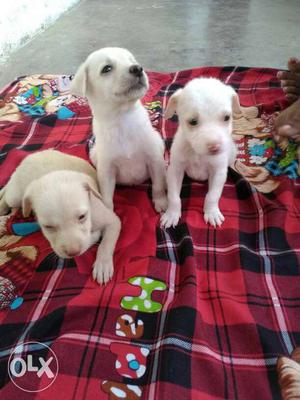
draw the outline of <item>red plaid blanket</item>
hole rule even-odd
[[[288,355],[300,344],[299,247],[300,224],[299,183],[298,176],[295,144],[289,143],[280,149],[276,147],[271,137],[274,115],[287,105],[274,69],[222,68],[201,68],[169,74],[149,73],[151,86],[144,100],[154,126],[160,131],[169,149],[177,124],[176,120],[164,121],[161,114],[171,93],[196,76],[214,76],[233,86],[238,92],[244,111],[235,121],[234,133],[239,151],[239,160],[229,174],[220,205],[226,219],[221,228],[215,229],[204,224],[202,210],[207,184],[185,179],[182,191],[183,215],[177,229],[161,230],[150,200],[149,182],[134,188],[118,187],[115,196],[116,210],[124,223],[115,257],[116,270],[113,280],[105,287],[98,286],[89,278],[94,248],[77,260],[61,260],[54,255],[33,221],[23,219],[19,213],[0,218],[0,398],[5,400],[50,399],[60,400],[105,399],[277,399],[281,398],[275,364],[279,355]],[[70,76],[37,75],[18,79],[2,91],[0,102],[0,186],[4,185],[12,172],[24,156],[30,152],[51,147],[86,158],[91,138],[91,114],[85,99],[74,99],[68,92]]]

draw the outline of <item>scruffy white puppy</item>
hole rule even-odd
[[[93,277],[99,283],[105,283],[113,276],[113,253],[120,231],[120,222],[118,216],[103,204],[98,189],[95,170],[88,162],[78,157],[67,155],[55,150],[46,150],[27,156],[16,169],[6,186],[0,191],[0,215],[4,214],[11,208],[23,207],[23,214],[26,218],[33,210],[44,235],[57,255],[63,258],[71,258],[82,254],[102,236],[102,240],[97,252],[97,256],[93,268]]]
[[[152,195],[155,208],[158,212],[166,209],[167,205],[165,178],[164,145],[159,133],[153,129],[148,114],[140,100],[145,94],[148,88],[148,79],[146,74],[130,52],[121,48],[103,48],[89,55],[85,62],[81,65],[76,73],[71,85],[71,93],[87,97],[93,114],[93,130],[96,140],[95,145],[91,152],[91,158],[96,168],[102,196],[104,203],[113,210],[113,195],[116,183],[127,185],[140,184],[150,177],[152,181]]]
[[[204,220],[214,226],[220,226],[224,220],[218,204],[227,176],[228,166],[234,162],[236,151],[232,136],[232,114],[240,110],[238,96],[234,90],[217,79],[211,78],[200,78],[191,80],[183,89],[177,90],[170,98],[165,114],[165,118],[171,118],[176,111],[179,121],[179,125],[171,148],[170,163],[167,173],[168,195],[168,208],[161,218],[161,224],[165,227],[176,226],[181,215],[181,205],[180,194],[184,172],[193,179],[202,181],[208,179],[208,192],[205,198],[204,207]]]

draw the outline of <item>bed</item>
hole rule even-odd
[[[0,394],[2,399],[137,399],[281,399],[277,368],[278,356],[289,357],[300,343],[300,278],[299,274],[300,186],[296,144],[291,142],[279,147],[273,142],[272,135],[275,116],[288,105],[274,69],[235,67],[204,67],[167,74],[149,72],[150,88],[143,101],[154,127],[161,133],[166,145],[166,160],[177,125],[176,116],[166,122],[162,115],[170,95],[191,79],[197,77],[215,77],[232,86],[239,94],[243,113],[235,116],[233,133],[238,151],[237,161],[230,170],[220,203],[220,207],[226,219],[222,227],[216,229],[204,223],[202,209],[208,182],[195,182],[185,177],[181,194],[183,209],[182,217],[177,227],[164,230],[160,228],[158,215],[151,205],[150,181],[135,187],[118,187],[113,201],[123,226],[114,257],[115,273],[112,281],[106,286],[100,286],[91,280],[91,269],[96,246],[75,260],[62,260],[53,253],[33,217],[24,219],[19,210],[0,218]],[[32,75],[18,78],[2,90],[0,96],[0,188],[4,185],[15,168],[27,154],[47,148],[53,148],[87,159],[93,140],[90,109],[85,98],[75,98],[68,92],[72,76]],[[40,358],[49,360],[50,355],[52,375],[40,370],[40,377],[34,367]],[[27,360],[26,366],[14,364],[16,374],[12,376],[11,362],[18,357]],[[32,355],[30,368],[28,355]]]

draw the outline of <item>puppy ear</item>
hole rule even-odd
[[[74,76],[73,80],[71,81],[71,85],[70,90],[72,94],[79,96],[86,96],[87,86],[87,78],[88,80],[87,73],[87,66],[85,61],[83,64],[81,64]]]
[[[164,113],[164,118],[167,119],[171,118],[175,113],[176,112],[179,95],[181,94],[182,90],[183,89],[178,89],[170,98],[167,105],[166,109]]]
[[[26,191],[22,201],[22,211],[24,218],[25,218],[29,217],[33,208],[32,205],[32,199],[30,194],[27,189]]]
[[[234,114],[240,114],[242,113],[242,109],[241,109],[238,95],[235,91],[231,86],[228,86],[229,91],[232,98],[232,110]]]
[[[84,182],[84,184],[83,184],[85,189],[89,194],[91,193],[97,198],[101,200],[102,200],[102,197],[99,191],[98,191],[88,182]]]

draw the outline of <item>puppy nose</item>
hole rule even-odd
[[[209,153],[214,154],[219,152],[221,145],[220,147],[220,143],[211,143],[209,144],[208,145],[208,149]]]
[[[67,256],[71,258],[72,258],[78,255],[80,253],[76,251],[77,252],[67,252]]]
[[[67,256],[68,257],[72,258],[75,257],[80,254],[80,251],[75,249],[69,249],[71,250],[66,250],[65,252]]]
[[[129,68],[129,72],[135,76],[140,77],[141,77],[143,72],[143,68],[139,65],[133,65]]]

